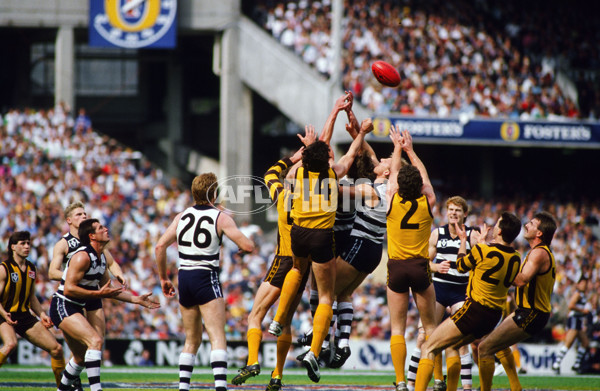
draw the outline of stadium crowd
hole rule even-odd
[[[599,63],[600,55],[595,44],[595,34],[590,34],[593,18],[575,18],[565,4],[558,2],[555,6],[517,5],[511,3],[500,6],[491,2],[466,0],[447,2],[437,0],[414,2],[410,1],[363,0],[344,2],[342,72],[343,90],[350,90],[359,101],[375,113],[397,113],[420,116],[506,117],[525,120],[543,118],[562,120],[570,118],[600,119],[600,94],[593,84],[571,79],[579,88],[579,95],[567,93],[568,88],[559,83],[558,70],[565,67],[591,69]],[[251,16],[280,42],[326,77],[333,73],[332,50],[330,39],[331,0],[296,0],[281,2],[257,1]],[[371,74],[370,65],[377,60],[387,61],[399,70],[401,75],[401,88],[389,88],[377,83]],[[561,18],[560,31],[548,32],[548,19]]]
[[[32,232],[32,251],[29,258],[39,269],[38,296],[46,312],[58,282],[48,280],[47,269],[54,245],[67,230],[63,210],[73,199],[85,202],[88,216],[97,218],[109,227],[112,240],[110,251],[123,270],[132,292],[152,291],[161,303],[161,309],[145,312],[135,305],[109,300],[104,301],[107,317],[107,337],[150,339],[182,338],[182,329],[177,310],[177,300],[168,300],[162,295],[154,258],[154,245],[175,214],[192,204],[190,191],[176,180],[167,177],[140,154],[124,147],[114,140],[93,131],[90,123],[73,118],[64,107],[58,106],[49,110],[10,110],[2,116],[0,155],[0,248],[4,260],[9,236],[13,231],[26,230]],[[559,228],[552,244],[558,267],[552,319],[546,333],[541,337],[546,343],[563,338],[567,302],[581,273],[586,272],[590,278],[589,290],[594,338],[600,341],[600,220],[600,207],[588,200],[567,203],[540,198],[534,201],[519,199],[470,199],[471,209],[466,225],[493,224],[501,211],[507,210],[521,217],[524,224],[538,211],[547,210],[558,218]],[[253,253],[240,256],[232,242],[224,242],[221,278],[228,306],[227,335],[229,339],[243,339],[247,328],[247,315],[252,307],[254,294],[265,273],[274,251],[274,238],[257,225],[242,221],[240,229],[258,245]],[[389,339],[390,328],[384,280],[370,276],[354,294],[355,324],[351,338]],[[309,305],[306,297],[293,321],[294,335],[308,331],[311,324]],[[445,199],[452,194],[440,194],[434,210],[434,226],[442,224],[445,214]],[[411,304],[407,334],[407,340],[416,337],[418,317],[415,306]],[[518,250],[524,255],[529,249],[521,235],[517,240]],[[173,246],[168,249],[169,260],[177,259],[177,250]],[[269,324],[274,313],[274,308],[264,321],[265,326]],[[176,275],[175,263],[171,262],[170,276]],[[264,339],[274,338],[265,332]]]

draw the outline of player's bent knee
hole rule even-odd
[[[57,343],[51,350],[50,348],[49,354],[50,354],[52,358],[59,359],[57,358],[63,357],[64,354],[63,349],[61,345]]]
[[[100,336],[96,335],[90,339],[90,343],[88,347],[90,349],[97,350],[101,350],[103,345],[103,340]]]

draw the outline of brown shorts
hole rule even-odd
[[[549,313],[544,312],[534,309],[529,309],[517,307],[513,319],[517,326],[523,330],[530,335],[536,334],[543,330],[548,321],[550,317]]]
[[[39,320],[29,312],[11,312],[11,320],[19,322],[13,326],[16,333],[22,337],[25,337],[27,331],[35,325]],[[7,322],[4,318],[0,316],[0,324]]]
[[[467,297],[467,299],[460,309],[451,317],[454,322],[463,335],[473,335],[478,339],[490,333],[499,323],[502,317],[502,309],[493,309],[483,305]]]
[[[294,224],[291,229],[291,246],[293,254],[298,257],[306,258],[310,257],[313,262],[320,263],[325,263],[334,259],[335,247],[335,243],[333,229],[313,229],[298,226]]]
[[[402,260],[396,259],[389,259],[387,265],[388,269],[387,286],[393,291],[397,293],[405,293],[409,291],[409,287],[414,292],[421,292],[428,288],[432,281],[432,277],[429,267],[429,263],[428,259],[419,258],[415,259]]]
[[[265,282],[269,282],[274,287],[281,288],[286,275],[292,269],[293,265],[293,258],[290,256],[284,256],[276,255],[273,260],[266,275],[264,279]]]

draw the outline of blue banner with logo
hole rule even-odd
[[[458,119],[440,119],[391,116],[384,118],[373,118],[374,128],[372,139],[388,140],[389,130],[392,124],[401,130],[407,129],[420,143],[443,144],[502,145],[507,146],[567,147],[580,148],[600,148],[600,123],[567,121],[563,122],[543,121],[480,120],[462,121]]]
[[[89,41],[89,46],[104,47],[116,47],[133,49],[146,48],[174,48],[176,44],[176,30],[177,0],[90,0]]]

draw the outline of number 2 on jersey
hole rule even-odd
[[[401,221],[400,228],[403,229],[410,229],[414,230],[419,229],[419,223],[410,223],[408,222],[410,218],[414,215],[417,210],[418,206],[418,202],[414,200],[403,200],[402,203],[410,203],[410,207],[409,209]]]

